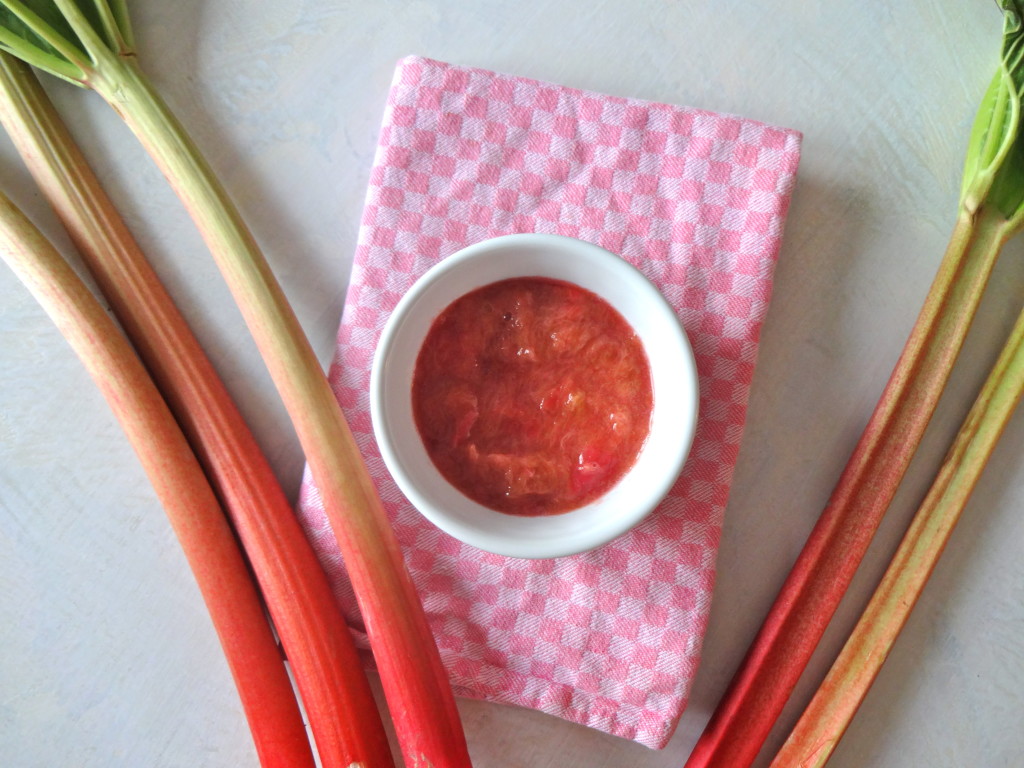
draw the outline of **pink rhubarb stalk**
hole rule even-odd
[[[1024,81],[1024,30],[1020,0],[1000,0],[1004,10],[1003,57],[977,114],[967,151],[958,219],[948,248],[909,339],[880,400],[831,497],[731,683],[686,764],[687,768],[745,768],[754,760],[834,614],[916,450],[960,350],[996,258],[1004,243],[1024,226],[1024,152],[1018,142]]]
[[[687,768],[743,768],[753,762],[833,616],[914,454],[962,345],[998,252],[1008,234],[1006,221],[998,214],[982,211],[976,216],[962,215],[915,326],[879,402],[820,519],[812,531],[761,628],[687,762]]]
[[[818,768],[825,765],[846,730],[880,670],[935,567],[998,440],[1024,392],[1024,316],[1022,312],[1002,352],[958,434],[931,487],[874,594],[834,664],[775,759],[771,768]]]
[[[0,121],[14,142],[47,200],[51,203],[189,439],[231,519],[250,560],[291,667],[312,730],[320,762],[326,768],[393,766],[383,725],[350,633],[327,579],[282,490],[252,434],[194,335],[150,266],[29,67],[9,55],[0,53]]]
[[[208,245],[240,309],[294,425],[335,534],[358,601],[406,763],[409,767],[460,768],[469,765],[468,751],[449,681],[395,536],[357,446],[314,353],[257,243],[210,167],[137,65],[125,4],[119,0],[92,0],[88,16],[74,0],[35,3],[33,12],[20,0],[0,0],[18,25],[0,29],[0,44],[16,55],[67,80],[94,89],[116,110],[153,158],[184,203]]]
[[[136,451],[179,540],[206,603],[236,683],[263,768],[313,768],[314,760],[297,701],[259,596],[233,534],[215,496],[188,443],[146,371],[124,336],[78,277],[45,238],[7,198],[0,193],[0,255],[31,292],[79,356],[107,400]]]

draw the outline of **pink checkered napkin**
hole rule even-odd
[[[657,748],[668,742],[685,704],[698,662],[710,604],[720,530],[745,419],[748,391],[800,149],[800,134],[733,116],[603,95],[417,58],[407,58],[398,65],[386,109],[330,378],[392,518],[457,694],[537,709]],[[391,309],[424,270],[466,245],[499,235],[524,232],[556,233],[590,241],[623,256],[654,281],[678,311],[695,349],[700,378],[700,420],[691,456],[671,495],[641,526],[596,551],[562,559],[530,561],[487,554],[442,534],[413,509],[388,476],[373,438],[367,401],[372,352]],[[306,473],[299,512],[354,627],[362,626],[320,497]]]

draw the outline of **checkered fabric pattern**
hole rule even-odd
[[[412,57],[399,62],[386,109],[330,378],[391,517],[457,694],[537,709],[657,748],[666,744],[685,705],[698,662],[710,604],[721,525],[743,430],[748,392],[800,150],[800,134],[742,118],[589,92]],[[367,388],[374,349],[389,312],[425,269],[464,246],[494,236],[522,232],[556,233],[589,241],[623,256],[656,283],[678,312],[694,347],[700,379],[700,421],[689,461],[669,497],[642,525],[597,551],[553,560],[528,561],[487,554],[442,534],[413,509],[390,479],[373,439]],[[320,497],[307,471],[299,504],[301,517],[363,647],[362,625]]]

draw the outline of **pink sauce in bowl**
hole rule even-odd
[[[620,257],[588,242],[547,234],[517,234],[474,243],[429,268],[400,299],[383,327],[375,351],[369,391],[373,431],[380,458],[396,484],[379,487],[385,504],[403,525],[414,524],[406,515],[405,499],[432,524],[461,542],[500,555],[524,558],[554,558],[590,550],[620,536],[649,515],[669,492],[685,462],[695,432],[699,392],[693,352],[674,309],[646,277]],[[438,346],[436,363],[427,363],[428,336],[451,305],[502,282],[518,292],[522,318],[506,307],[487,315],[469,312],[455,323],[458,333]],[[466,372],[466,367],[532,358],[535,369],[538,351],[566,340],[566,332],[577,349],[560,363],[550,359],[538,390],[513,384],[508,368],[496,368],[486,375]],[[569,318],[590,295],[631,354],[621,359],[602,344],[604,332],[588,339],[569,330]],[[583,438],[564,450],[526,440],[569,432],[579,404],[611,396],[584,418]],[[554,331],[538,319],[536,298],[543,292],[561,292]],[[468,465],[476,465],[478,476],[466,482],[458,479]],[[650,396],[642,385],[644,363],[648,370]],[[620,443],[619,429],[633,435]],[[378,461],[371,447],[366,460]],[[515,442],[497,442],[512,434]],[[447,416],[428,423],[447,409]]]
[[[527,516],[556,514],[578,508],[609,491],[633,465],[649,433],[653,398],[649,364],[642,344],[629,324],[607,301],[572,283],[540,277],[521,277],[496,282],[470,292],[449,305],[431,325],[417,358],[412,388],[413,410],[418,432],[435,466],[449,482],[474,501],[500,512]]]

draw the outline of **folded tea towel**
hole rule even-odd
[[[594,93],[410,56],[398,64],[386,108],[330,377],[393,523],[457,694],[536,709],[659,749],[666,744],[685,705],[699,657],[710,605],[719,537],[744,423],[751,378],[800,150],[801,134],[734,116]],[[654,282],[677,310],[695,350],[700,382],[700,419],[690,458],[667,500],[638,528],[593,552],[551,560],[520,560],[485,553],[444,535],[415,511],[390,479],[374,441],[368,406],[368,384],[374,348],[391,309],[424,270],[466,245],[499,235],[525,232],[553,233],[587,240],[623,256]],[[299,502],[300,514],[354,629],[362,627],[327,518],[307,470]]]

